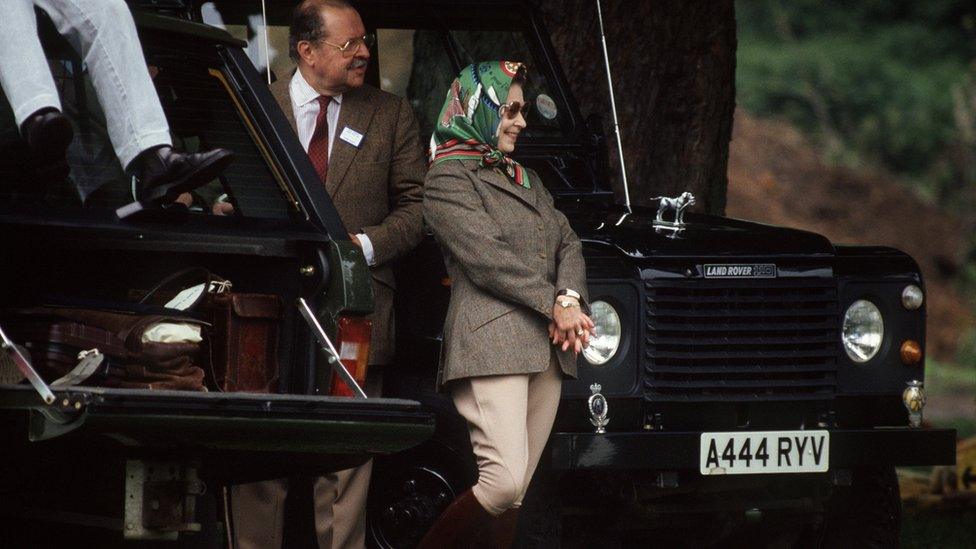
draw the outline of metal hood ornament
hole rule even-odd
[[[590,421],[596,427],[595,434],[606,434],[605,426],[609,423],[608,408],[608,404],[606,399],[600,392],[602,388],[600,384],[595,383],[590,386],[592,394],[588,401],[588,407],[591,417]]]
[[[687,191],[675,198],[667,197],[656,197],[651,200],[659,200],[659,207],[653,225],[658,232],[665,230],[672,231],[671,238],[675,237],[678,232],[684,230],[685,226],[683,217],[685,209],[695,204],[696,200],[693,194]],[[672,221],[664,220],[665,212],[670,209],[675,211],[674,216]]]

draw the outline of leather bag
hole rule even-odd
[[[203,370],[195,363],[201,347],[200,343],[143,341],[143,336],[147,330],[162,322],[203,325],[200,321],[186,317],[74,308],[50,307],[37,307],[10,311],[4,316],[12,320],[9,330],[17,340],[24,342],[34,365],[45,379],[52,380],[65,375],[77,364],[79,351],[96,348],[108,358],[103,367],[85,383],[112,387],[146,389],[163,389],[205,391]]]
[[[212,327],[210,340],[212,361],[216,382],[221,390],[230,391],[269,393],[277,391],[279,372],[277,357],[280,325],[283,309],[282,299],[277,295],[234,293],[213,294],[208,305]]]

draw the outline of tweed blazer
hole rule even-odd
[[[376,265],[371,268],[375,305],[370,356],[370,364],[387,364],[392,362],[395,342],[393,308],[395,281],[390,261],[412,250],[422,238],[422,187],[426,170],[417,121],[407,100],[364,84],[343,94],[334,143],[329,158],[329,167],[325,187],[346,227],[351,233],[365,233],[372,243]],[[297,134],[297,127],[289,91],[290,78],[282,78],[271,85],[271,91]],[[337,137],[346,126],[365,136],[357,147]]]
[[[426,177],[423,216],[441,246],[452,283],[437,385],[461,378],[492,375],[533,373],[546,370],[552,352],[556,352],[564,375],[576,377],[576,358],[572,351],[557,351],[548,338],[547,327],[552,318],[552,309],[558,289],[570,288],[586,294],[586,277],[580,242],[563,214],[554,208],[552,197],[534,172],[529,172],[532,188],[528,189],[515,184],[497,169],[479,167],[476,160],[453,160],[433,165]]]

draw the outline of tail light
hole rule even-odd
[[[338,323],[337,346],[341,362],[359,385],[365,389],[372,327],[372,321],[365,317],[340,317]],[[354,396],[353,390],[333,371],[330,395],[335,396]]]

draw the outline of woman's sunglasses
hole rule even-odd
[[[514,119],[521,113],[524,118],[528,117],[531,107],[531,102],[528,101],[524,102],[513,101],[513,102],[502,104],[499,109],[500,113],[508,119]]]

